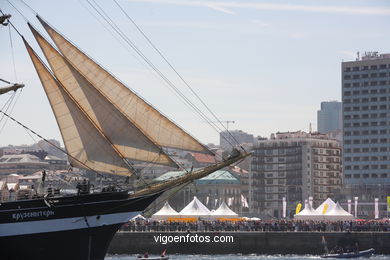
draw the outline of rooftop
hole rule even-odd
[[[42,162],[38,157],[30,154],[14,154],[10,155],[4,155],[1,157],[0,158],[0,164],[17,163],[30,163],[47,164],[46,162]]]
[[[229,172],[230,171],[224,170],[219,170],[212,173],[207,176],[202,178],[195,181],[198,184],[218,184],[216,183],[223,184],[240,184],[240,181]],[[154,181],[159,182],[177,178],[181,176],[187,172],[183,171],[170,171],[154,179]]]
[[[205,154],[199,153],[190,153],[197,162],[202,163],[211,163],[211,164],[215,163],[215,157],[212,155]]]

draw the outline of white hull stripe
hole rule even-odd
[[[84,217],[64,218],[58,219],[54,219],[35,221],[27,221],[23,222],[11,223],[0,224],[0,237],[32,234],[50,232],[68,231],[71,230],[84,229],[90,227],[98,227],[106,225],[110,225],[124,223],[128,221],[135,216],[141,213],[140,211],[134,211],[136,212],[117,213],[95,216],[87,216],[88,226]]]

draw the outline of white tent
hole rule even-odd
[[[130,219],[130,221],[142,220],[146,220],[147,219],[140,214],[139,214]]]
[[[324,215],[323,215],[325,218],[325,220],[334,221],[343,221],[352,220],[354,219],[353,215],[349,213],[342,208],[338,202],[333,208]]]
[[[198,217],[209,218],[211,214],[210,210],[203,204],[194,196],[194,199],[184,208],[180,211],[180,217],[188,218],[189,217]]]
[[[324,212],[325,205],[328,205],[328,207],[325,213],[325,214],[331,210],[336,206],[336,204],[332,199],[328,198],[315,210],[318,213],[316,214],[323,215],[323,210]]]
[[[307,201],[306,199],[305,201],[305,207],[302,211],[295,215],[294,214],[294,219],[301,220],[314,220],[318,219],[319,215],[317,213],[311,206]]]
[[[159,211],[152,215],[152,219],[157,220],[166,220],[170,217],[179,217],[179,213],[172,208],[169,204],[167,200],[164,205]]]
[[[223,201],[219,207],[218,209],[211,213],[211,217],[215,219],[220,218],[237,218],[238,216],[238,214],[233,211],[228,207],[224,201]]]

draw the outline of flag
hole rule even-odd
[[[228,199],[228,206],[230,207],[232,204],[232,199],[230,196]]]
[[[327,210],[329,206],[326,202],[325,205],[324,205],[322,213],[323,215],[326,214]]]
[[[348,203],[348,213],[352,214],[351,213],[352,210],[351,209],[351,202],[352,202],[349,198]]]
[[[216,207],[218,203],[218,199],[215,199],[215,206],[213,207]]]
[[[387,196],[387,211],[390,212],[390,196]]]
[[[206,199],[206,205],[210,204],[209,203],[209,196],[207,196]]]
[[[355,214],[355,218],[357,218],[357,211],[358,201],[358,197],[354,197],[354,202]]]
[[[287,207],[286,197],[283,197],[282,206],[283,206],[283,210],[282,213],[283,211],[282,216],[284,218],[286,218],[286,205]]]
[[[374,200],[374,213],[375,219],[378,219],[379,217],[379,210],[378,203],[379,205],[379,200],[380,199],[376,198]]]
[[[300,203],[298,203],[296,207],[296,213],[297,215],[300,211],[302,207],[302,204]]]
[[[241,203],[242,207],[249,208],[249,206],[247,200],[244,195],[241,194]]]
[[[310,207],[313,207],[313,198],[311,195],[309,198],[309,203]]]

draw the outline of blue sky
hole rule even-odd
[[[341,62],[355,59],[357,51],[378,51],[382,53],[390,53],[390,2],[358,0],[346,1],[269,1],[247,1],[117,0],[121,5],[160,49],[168,59],[218,116],[222,120],[234,120],[235,124],[230,124],[229,129],[240,129],[249,133],[268,137],[271,132],[283,131],[308,130],[311,122],[316,130],[316,114],[321,101],[341,100]],[[124,48],[90,12],[94,12],[85,0],[54,1],[44,0],[25,0],[34,10],[82,49],[152,104],[204,143],[219,143],[218,134],[181,102],[166,86],[135,58],[136,54]],[[12,31],[17,81],[27,84],[16,104],[12,115],[47,138],[61,139],[48,102],[30,60],[19,37]],[[185,87],[147,44],[130,22],[111,0],[96,0],[121,28],[152,61],[184,92],[192,99]],[[8,28],[2,27],[0,31],[1,46],[0,51],[0,77],[15,82]],[[22,129],[10,121],[0,133],[0,145],[33,143],[33,139]],[[37,46],[23,19],[7,2],[2,0],[0,6],[4,12],[13,14],[12,20],[28,41],[38,50]],[[44,31],[31,11],[18,0],[11,1],[40,31]],[[0,99],[1,107],[10,95],[2,95]]]

